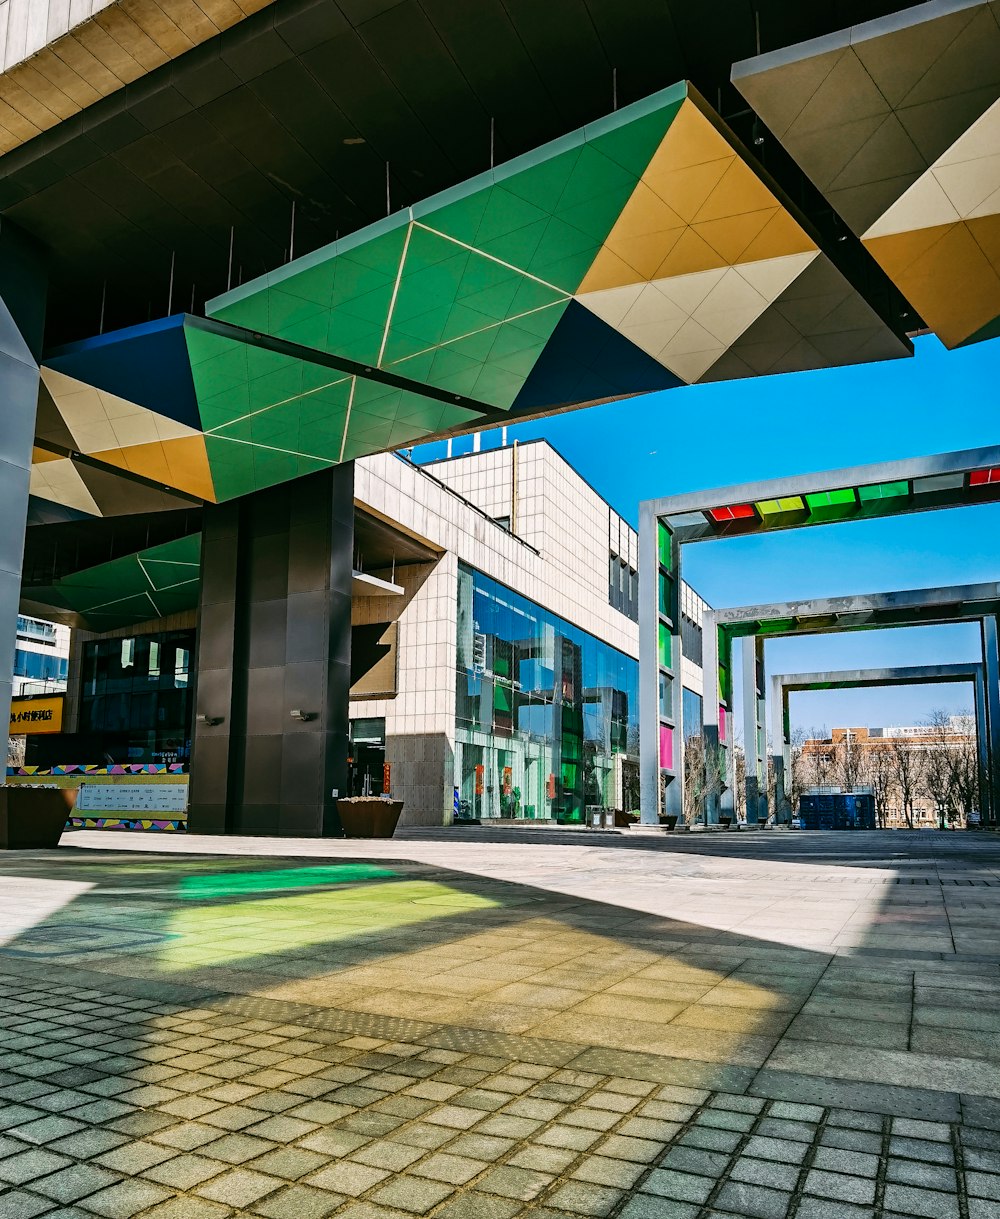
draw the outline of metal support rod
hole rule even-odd
[[[234,239],[235,227],[231,225],[230,235],[228,265],[227,278],[227,291],[231,289],[232,285],[233,260],[234,252]]]
[[[617,74],[617,68],[615,67],[612,71],[612,108],[613,112],[617,111],[618,105]]]
[[[296,218],[296,204],[293,199],[291,206],[290,236],[289,247],[289,261],[294,261],[295,222]]]
[[[386,212],[387,216],[391,214],[390,174],[390,163],[387,161],[385,165],[385,177],[386,199]]]
[[[99,333],[103,334],[104,328],[105,314],[106,300],[107,280],[105,279],[103,284],[102,291],[100,314]]]
[[[172,311],[172,303],[174,283],[175,263],[176,252],[173,251],[171,256],[170,273],[169,280],[168,297],[167,316],[171,315]]]
[[[495,118],[491,116],[490,123],[490,170],[494,169],[495,165]]]

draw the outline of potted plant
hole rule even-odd
[[[0,785],[0,849],[46,849],[56,847],[75,803],[76,791],[52,786],[27,785]]]
[[[349,838],[390,838],[394,835],[403,807],[403,802],[386,796],[357,796],[338,799],[337,808],[344,835]]]

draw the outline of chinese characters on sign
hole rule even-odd
[[[45,733],[59,733],[62,727],[64,696],[60,694],[56,696],[15,698],[11,701],[10,724],[9,735],[18,736]]]

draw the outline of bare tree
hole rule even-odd
[[[727,784],[727,748],[720,744],[707,745],[703,732],[695,732],[686,738],[683,761],[685,782],[683,813],[684,821],[689,825],[708,822],[710,808],[719,805]]]
[[[864,773],[866,785],[871,786],[876,817],[876,823],[879,828],[886,828],[887,824],[889,804],[893,788],[894,771],[891,751],[885,738],[877,737],[869,737],[864,749]]]
[[[834,784],[849,792],[854,790],[860,782],[860,775],[863,765],[863,750],[861,740],[853,737],[851,729],[846,729],[844,737],[834,742],[831,750],[830,774]]]
[[[808,730],[808,736],[814,745],[803,755],[807,762],[810,785],[817,787],[828,786],[832,781],[834,747],[832,742],[826,738],[826,729],[813,727]]]
[[[891,787],[899,797],[901,809],[908,829],[913,829],[913,814],[915,802],[923,787],[927,756],[925,751],[905,737],[896,736],[888,738],[887,752],[891,762]]]
[[[960,731],[953,754],[953,771],[954,805],[960,812],[968,824],[968,815],[971,811],[980,809],[983,796],[980,785],[979,755],[976,720],[973,715],[959,717],[958,726]]]
[[[926,792],[934,802],[936,812],[943,828],[943,820],[954,810],[958,741],[949,714],[942,710],[934,710],[926,722],[927,747],[924,753],[923,784]]]
[[[734,793],[733,791],[734,809],[737,820],[742,821],[746,818],[747,813],[746,786],[747,768],[745,751],[741,743],[734,742],[733,749]]]
[[[703,819],[706,795],[705,743],[703,733],[693,733],[686,739],[683,756],[684,776],[684,822],[690,826]]]
[[[799,727],[793,730],[790,737],[788,764],[786,769],[785,784],[789,804],[793,814],[797,813],[801,796],[807,786],[807,766],[804,748],[807,737],[805,730]]]

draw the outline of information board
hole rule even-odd
[[[84,783],[79,789],[75,811],[126,812],[154,812],[159,813],[182,812],[187,808],[188,788],[187,784],[112,784]]]

